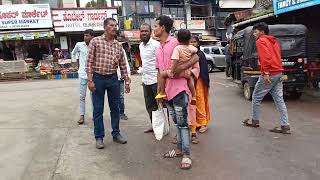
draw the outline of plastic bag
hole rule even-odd
[[[162,105],[159,105],[159,107],[157,111],[153,111],[152,114],[152,125],[155,137],[156,137],[156,139],[160,141],[163,137],[169,134],[169,128],[170,130],[169,122],[169,118],[167,109],[162,107]]]

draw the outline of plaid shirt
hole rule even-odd
[[[122,78],[126,79],[128,78],[128,74],[125,60],[121,44],[116,40],[111,41],[107,41],[105,35],[101,35],[103,36],[99,36],[92,39],[89,45],[89,51],[87,65],[87,70],[88,80],[92,80],[93,74],[95,72],[102,75],[110,75],[116,73],[117,73],[117,69],[119,65],[120,66],[121,76]]]

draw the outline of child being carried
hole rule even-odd
[[[198,49],[192,45],[188,45],[191,38],[191,34],[189,30],[184,29],[180,29],[178,32],[177,38],[180,44],[176,46],[174,50],[171,58],[172,62],[171,68],[169,70],[161,72],[160,75],[159,80],[160,92],[156,97],[156,99],[161,99],[166,98],[165,91],[165,83],[167,78],[182,78],[180,77],[187,79],[188,86],[190,91],[191,91],[192,97],[191,104],[194,105],[196,104],[196,96],[194,83],[194,79],[192,75],[191,68],[186,70],[182,72],[177,76],[173,76],[175,75],[173,73],[177,66],[185,63],[189,61],[193,55],[197,53]]]

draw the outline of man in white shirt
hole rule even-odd
[[[141,25],[140,30],[140,37],[142,42],[139,46],[141,59],[142,61],[142,74],[143,88],[146,108],[150,118],[151,124],[152,122],[152,111],[154,111],[158,109],[157,100],[156,102],[155,97],[157,94],[157,74],[158,72],[156,68],[156,58],[155,54],[156,50],[160,45],[161,44],[157,41],[151,38],[151,36],[152,30],[150,25],[146,23],[145,23]],[[148,133],[153,132],[153,128],[149,128],[143,132]]]
[[[125,87],[124,86],[124,79],[121,79],[120,67],[118,67],[117,71],[119,84],[120,86],[120,101],[119,105],[120,113],[120,119],[123,120],[128,120],[128,118],[124,111],[125,111],[124,98]],[[128,62],[128,58],[124,49],[122,49],[124,54],[124,57],[126,61],[126,65],[128,74],[129,79],[130,78],[131,72],[130,67]]]
[[[88,83],[87,79],[86,66],[88,54],[88,46],[91,40],[92,40],[94,36],[94,32],[92,29],[88,29],[84,31],[84,42],[78,42],[75,46],[72,52],[72,59],[77,59],[77,60],[79,64],[79,68],[78,72],[80,84],[80,118],[78,122],[78,124],[83,124],[85,120],[84,115],[85,117],[85,103],[87,88],[87,83]]]

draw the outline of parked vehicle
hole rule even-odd
[[[284,69],[283,75],[284,83],[284,93],[295,98],[299,98],[302,93],[302,89],[306,86],[307,78],[305,67],[307,63],[306,44],[307,29],[304,25],[288,24],[286,25],[269,25],[270,36],[271,35],[275,36],[281,47],[282,62]],[[243,90],[244,97],[249,100],[251,99],[254,88],[260,74],[260,67],[257,52],[255,41],[256,42],[252,32],[252,25],[238,32],[233,38],[231,46],[232,60],[232,76],[234,80],[238,80]]]
[[[226,66],[225,48],[222,46],[216,46],[208,45],[206,46],[202,46],[201,45],[200,50],[203,51],[206,57],[208,64],[208,71],[211,72],[216,68],[220,70],[220,71],[224,71]]]

